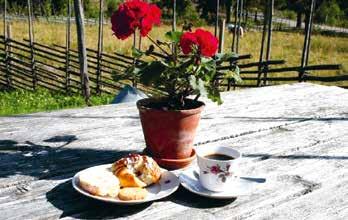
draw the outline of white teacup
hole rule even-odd
[[[202,186],[209,190],[219,192],[227,190],[231,185],[237,178],[239,170],[239,163],[242,156],[240,152],[236,150],[229,147],[199,147],[196,151],[199,170],[199,179]]]

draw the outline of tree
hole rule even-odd
[[[336,25],[340,19],[344,14],[343,10],[342,12],[339,6],[335,0],[325,0],[320,6],[317,14],[316,19],[320,22],[332,25]]]
[[[309,6],[309,5],[310,4],[306,3],[310,1],[302,0],[289,0],[286,7],[291,10],[295,11],[297,14],[296,24],[296,28],[301,28],[302,20],[302,16],[305,12],[305,8]]]
[[[232,0],[226,0],[225,3],[226,1],[225,5],[226,3],[226,22],[229,23],[230,23],[231,19],[231,14],[232,4]]]
[[[216,9],[216,0],[199,0],[197,1],[198,7],[198,9],[202,18],[209,22],[213,22],[215,17]]]
[[[111,16],[113,12],[115,12],[117,10],[118,6],[121,2],[121,0],[106,0],[106,14],[109,16]]]
[[[197,11],[196,4],[191,0],[177,0],[176,3],[176,7],[177,17],[180,19],[188,21],[193,23],[197,22],[198,19],[199,21],[199,15]],[[162,9],[163,17],[170,19],[172,18],[173,0],[158,0],[154,2]]]

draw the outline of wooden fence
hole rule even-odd
[[[31,46],[29,41],[25,40],[21,42],[8,38],[4,41],[4,36],[0,36],[0,43],[4,49],[1,53],[1,64],[0,83],[13,88],[31,89],[35,89],[36,85],[52,90],[70,93],[80,93],[81,88],[80,83],[79,63],[77,51],[69,49],[69,55],[68,57],[64,47],[58,45],[52,46],[41,44],[36,42]],[[90,80],[90,87],[93,93],[97,94],[104,93],[113,93],[123,87],[123,83],[115,82],[112,78],[113,71],[119,72],[123,72],[127,66],[132,63],[133,58],[120,54],[107,54],[103,53],[98,63],[97,51],[88,48],[88,72]],[[31,50],[34,50],[35,65],[32,65],[31,58]],[[99,70],[97,64],[100,63]]]
[[[81,93],[81,88],[79,68],[78,51],[70,49],[68,54],[65,47],[58,45],[51,46],[35,42],[31,46],[30,41],[26,39],[19,41],[9,38],[5,40],[4,36],[0,36],[0,71],[0,84],[10,87],[33,90],[37,85],[55,91],[70,93]],[[124,86],[124,83],[131,83],[129,82],[118,82],[112,79],[113,73],[122,74],[133,61],[132,57],[117,53],[102,53],[98,62],[98,50],[87,49],[88,67],[88,71],[90,82],[90,86],[92,94],[98,94],[102,93],[113,94]],[[231,80],[223,84],[228,90],[233,87],[257,87],[257,82],[260,70],[248,70],[260,66],[268,67],[267,72],[269,76],[260,78],[272,84],[272,82],[281,82],[298,81],[300,79],[296,73],[301,72],[302,66],[281,68],[271,67],[277,65],[284,64],[285,60],[269,60],[271,61],[253,62],[238,65],[241,70],[242,79],[248,83],[236,84]],[[305,75],[303,80],[327,82],[348,81],[348,75],[338,76],[315,76]],[[311,65],[303,68],[306,72],[312,70],[334,70],[339,68],[339,65]],[[241,55],[232,61],[234,63],[243,60],[251,59],[251,55]],[[294,72],[294,76],[272,76],[273,73],[278,73],[280,72]],[[232,67],[229,65],[218,67],[218,70],[224,70]],[[150,88],[139,85],[140,89],[156,92]],[[31,54],[32,50],[36,64],[32,66]]]
[[[29,33],[29,39],[24,39],[20,41],[11,38],[11,27],[6,21],[6,10],[4,10],[4,35],[0,36],[0,84],[12,88],[31,89],[35,89],[39,86],[52,90],[68,93],[81,93],[81,79],[79,54],[77,51],[70,48],[70,19],[67,20],[67,41],[66,45],[47,45],[40,43],[34,41],[33,35]],[[228,90],[236,87],[253,87],[271,85],[272,83],[298,81],[316,81],[327,82],[348,81],[348,75],[336,76],[311,76],[308,71],[317,70],[336,70],[340,68],[339,64],[316,65],[308,65],[308,60],[310,48],[310,39],[312,28],[312,20],[308,21],[302,54],[302,60],[300,66],[280,68],[275,66],[285,64],[285,60],[271,60],[271,54],[272,32],[272,20],[274,0],[268,0],[265,6],[265,16],[261,44],[260,57],[258,62],[245,62],[252,57],[247,54],[231,60],[230,63],[218,67],[218,71],[233,68],[237,65],[240,69],[241,77],[246,82],[238,86],[233,80],[220,78],[219,80],[224,80],[223,86]],[[103,36],[99,34],[98,46],[98,50],[87,49],[87,54],[89,85],[92,94],[99,94],[103,93],[114,94],[118,90],[122,88],[127,81],[115,81],[112,76],[114,72],[121,75],[125,71],[127,67],[133,63],[132,57],[117,53],[106,53],[102,50],[103,40]],[[216,36],[219,33],[220,42],[224,42],[225,23],[219,19],[218,9],[219,5],[217,0],[217,9],[215,31]],[[243,0],[236,0],[235,27],[240,26],[242,17],[241,12],[243,9]],[[234,30],[231,50],[238,52],[239,46],[239,31]],[[103,24],[102,17],[102,7],[100,7],[100,12],[99,33],[101,33]],[[32,30],[31,14],[29,6],[28,9],[29,32]],[[157,91],[138,84],[139,89],[145,90],[152,93]],[[176,27],[175,13],[173,16],[173,29],[177,28]],[[313,6],[316,0],[312,0],[312,4],[311,13],[313,13]],[[279,73],[284,73],[291,72],[294,74],[286,74],[279,76]],[[69,15],[71,14],[69,0]],[[176,5],[174,0],[174,10]],[[242,65],[240,60],[244,60]]]

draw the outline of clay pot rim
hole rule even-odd
[[[190,166],[192,162],[196,157],[196,152],[194,148],[192,148],[191,156],[187,158],[179,159],[168,159],[156,157],[151,154],[147,148],[146,147],[142,153],[151,157],[157,162],[159,166],[166,168],[164,169],[172,170],[176,170],[184,168]]]
[[[153,158],[160,166],[164,167],[169,170],[179,170],[188,167],[196,157],[196,153],[194,149],[193,149],[190,157],[182,159],[167,159],[157,158]]]
[[[180,163],[189,162],[194,160],[196,156],[196,152],[194,148],[192,148],[192,152],[190,157],[185,158],[181,159],[169,159],[161,158],[153,157],[154,160],[160,160],[161,162],[176,163]]]
[[[152,102],[159,102],[166,99],[167,98],[145,98],[137,101],[136,104],[138,109],[144,111],[144,110],[147,111],[152,110],[150,111],[167,112],[172,112],[186,114],[188,115],[195,114],[202,112],[205,106],[205,103],[201,101],[191,99],[187,99],[187,100],[191,100],[195,102],[199,103],[199,107],[191,109],[181,110],[165,110],[157,109],[146,107],[143,105]]]

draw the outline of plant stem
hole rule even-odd
[[[136,48],[136,29],[133,34],[133,47]]]
[[[168,56],[170,57],[171,55],[166,51],[154,40],[148,35],[147,34],[147,38],[153,43],[163,52]]]
[[[133,48],[136,48],[136,33],[137,29],[136,29],[133,34]],[[132,86],[135,87],[136,87],[136,80],[134,76],[131,80],[132,82]],[[133,61],[133,65],[135,68],[136,63],[136,59],[134,56]]]
[[[194,101],[197,101],[200,96],[200,94],[197,94],[195,98],[194,97]]]
[[[142,41],[142,37],[140,33],[139,34],[139,40],[138,45],[138,49],[141,50]]]

